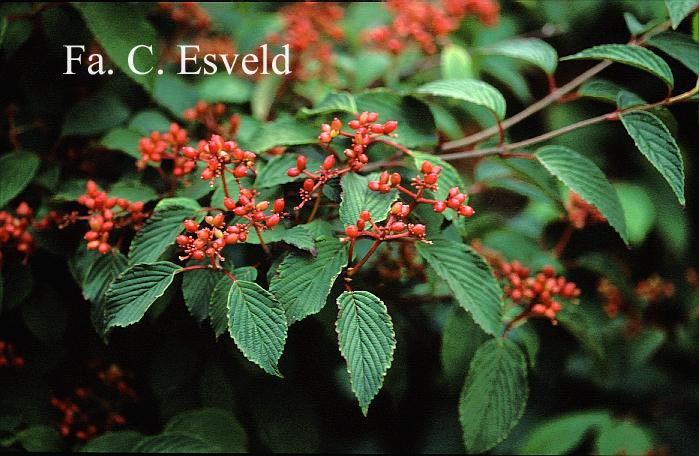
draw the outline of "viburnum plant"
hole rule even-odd
[[[695,393],[666,397],[649,407],[639,397],[697,379],[681,369],[696,362],[698,282],[690,233],[696,226],[689,154],[699,97],[699,3],[668,0],[652,11],[610,9],[627,27],[627,42],[581,46],[575,21],[589,12],[556,1],[499,3],[494,0],[391,0],[384,4],[176,4],[3,4],[0,45],[13,90],[4,93],[3,153],[0,159],[0,370],[2,374],[0,445],[31,450],[154,451],[336,450],[385,450],[550,453],[590,450],[602,454],[692,453],[663,420],[690,428],[697,423]],[[272,50],[291,44],[291,76],[227,71],[188,78],[178,74],[177,44],[195,43],[208,53],[247,52],[261,60],[263,42]],[[55,89],[26,59],[35,48],[50,49],[70,31],[115,66],[113,76],[64,75]],[[129,71],[130,49],[151,42],[155,52],[137,54],[138,68],[166,68],[162,74]],[[406,415],[400,439],[381,422]],[[376,413],[377,437],[358,438]],[[47,58],[47,65],[65,61],[58,46]],[[664,373],[657,352],[675,359]],[[671,414],[683,399],[691,403],[682,415]],[[547,40],[572,53],[563,59]],[[456,444],[444,436],[458,425]],[[323,416],[308,403],[322,403]],[[603,71],[618,82],[597,77]]]

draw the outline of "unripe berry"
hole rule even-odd
[[[402,232],[405,228],[405,223],[403,222],[397,221],[399,222],[395,222],[391,225],[390,230],[393,232]]]
[[[390,120],[383,125],[383,129],[385,134],[388,134],[396,130],[398,124],[396,121]]]
[[[475,210],[470,206],[461,206],[459,209],[459,214],[465,217],[470,218],[475,212]]]
[[[322,165],[324,169],[328,170],[332,169],[335,164],[335,156],[333,155],[328,155],[324,160]]]
[[[266,222],[266,226],[270,228],[274,226],[279,223],[280,219],[279,215],[278,214],[274,214],[267,218]]]
[[[332,138],[332,137],[329,132],[324,132],[319,135],[319,140],[322,142],[327,143],[331,142]]]
[[[338,118],[334,118],[332,122],[331,123],[331,127],[333,130],[338,131],[342,129],[342,123]]]
[[[188,219],[184,221],[184,226],[186,231],[192,233],[196,232],[198,228],[198,225],[194,220]]]
[[[263,211],[267,210],[270,204],[269,201],[262,201],[258,203],[257,203],[255,207],[257,211]]]
[[[441,201],[441,200],[435,203],[433,207],[433,210],[438,213],[442,213],[446,208],[446,204],[445,201]]]
[[[279,198],[274,201],[273,207],[273,211],[277,213],[279,213],[283,212],[285,206],[285,202],[283,198]]]
[[[352,238],[356,238],[359,234],[359,230],[357,226],[353,225],[350,225],[345,228],[345,232],[348,237]]]

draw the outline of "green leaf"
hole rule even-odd
[[[208,310],[208,314],[212,328],[214,331],[216,338],[220,337],[226,330],[228,326],[228,294],[230,290],[230,278],[224,277],[217,273],[216,283],[211,291],[198,290],[196,293],[206,295]],[[256,281],[257,275],[257,270],[252,267],[242,267],[234,270],[233,273],[237,279],[252,282]],[[197,271],[187,272],[185,278],[190,274]],[[185,285],[183,279],[183,292]],[[196,283],[194,278],[191,283]]]
[[[699,2],[696,0],[665,0],[665,4],[669,13],[673,29],[677,28],[684,18],[690,14],[692,10],[699,6]]]
[[[26,450],[30,452],[60,452],[64,449],[62,440],[57,430],[52,427],[44,425],[33,425],[17,433],[16,437],[19,444]]]
[[[157,261],[169,247],[174,244],[176,236],[182,232],[183,228],[183,220],[196,217],[196,211],[190,207],[173,205],[155,211],[138,232],[131,245],[129,251],[129,261],[131,264]]]
[[[672,189],[680,203],[684,206],[685,202],[684,189],[684,166],[681,153],[677,144],[665,125],[655,115],[648,112],[638,111],[620,115],[622,122],[628,133],[634,141],[637,147],[666,180]]]
[[[315,257],[302,252],[292,252],[283,260],[270,284],[270,290],[284,307],[289,324],[293,323],[318,312],[324,307],[333,284],[347,262],[347,245],[333,239],[321,239],[316,242],[317,252]]]
[[[445,322],[442,334],[441,355],[442,368],[447,378],[451,383],[460,385],[467,373],[469,364],[481,344],[489,338],[473,320],[468,313],[458,307],[453,307]]]
[[[135,115],[130,121],[128,125],[129,129],[140,133],[144,136],[150,135],[152,131],[166,132],[170,129],[171,121],[160,112],[153,110],[144,110]]]
[[[550,75],[554,73],[556,69],[558,61],[558,56],[556,50],[546,42],[537,38],[518,38],[510,40],[503,41],[479,50],[482,54],[501,55],[518,59],[523,60],[542,69],[545,72]]]
[[[652,439],[648,432],[643,428],[635,424],[628,421],[625,421],[602,427],[595,445],[595,454],[647,454],[653,447]]]
[[[420,243],[416,244],[418,252],[447,284],[460,306],[470,313],[474,321],[488,334],[495,335],[500,331],[501,322],[502,292],[490,269],[485,260],[468,246],[462,243],[444,239],[434,239],[432,244]]]
[[[381,388],[386,372],[391,365],[396,344],[395,335],[392,322],[385,305],[379,298],[367,291],[359,291],[349,292],[345,291],[337,299],[339,313],[336,325],[336,330],[338,334],[340,350],[347,363],[352,387],[364,415],[368,412],[369,404]]]
[[[213,453],[215,449],[211,444],[191,435],[179,433],[164,433],[153,436],[145,437],[132,448],[130,452],[137,453]]]
[[[98,95],[76,102],[65,115],[61,132],[62,136],[69,136],[73,135],[88,136],[104,132],[125,122],[128,118],[130,113],[128,108],[118,96],[111,94],[98,94]]]
[[[106,294],[110,286],[117,276],[123,272],[128,266],[128,262],[125,256],[116,250],[113,252],[100,256],[92,265],[85,276],[82,286],[82,291],[84,298],[92,302],[91,313],[91,320],[98,334],[102,335],[105,331],[105,320],[104,316],[105,306],[107,302]]]
[[[472,60],[467,50],[460,46],[452,44],[443,48],[441,55],[441,69],[442,79],[449,79],[472,78],[474,75]]]
[[[121,127],[112,129],[101,139],[100,144],[107,149],[121,151],[134,158],[135,159],[140,159],[140,153],[138,150],[138,144],[143,134],[133,130]]]
[[[616,183],[614,187],[619,198],[623,209],[628,233],[629,243],[635,246],[642,244],[655,222],[656,216],[655,204],[643,187],[637,185],[626,183]]]
[[[279,89],[284,79],[280,76],[275,74],[270,74],[264,76],[256,82],[252,93],[251,108],[253,117],[259,120],[266,120],[268,116]]]
[[[156,74],[157,57],[159,53],[157,48],[158,38],[155,30],[148,21],[143,8],[125,8],[115,4],[106,4],[84,3],[72,3],[80,12],[90,30],[109,57],[123,72],[150,92],[154,85]],[[153,46],[153,54],[144,48],[140,48],[133,53],[133,64],[141,73],[153,68],[147,75],[140,75],[130,69],[128,63],[128,55],[135,47],[141,45]]]
[[[117,277],[109,288],[106,295],[107,301],[105,309],[105,333],[109,332],[113,327],[124,327],[138,322],[154,302],[163,295],[174,279],[174,275],[182,269],[179,265],[165,261],[146,264],[137,264],[132,266]]]
[[[174,74],[166,73],[156,79],[152,93],[153,99],[166,108],[175,116],[182,119],[185,110],[194,106],[198,100],[199,96],[196,88],[184,79]]]
[[[199,203],[191,198],[177,197],[173,197],[169,198],[165,198],[159,201],[153,211],[156,212],[172,207],[181,206],[189,208],[195,211],[200,209]]]
[[[189,435],[200,439],[215,447],[215,452],[239,453],[246,452],[247,440],[245,431],[234,415],[227,411],[216,408],[202,408],[181,413],[170,419],[164,428],[164,433],[179,433]]]
[[[282,237],[283,242],[294,246],[302,250],[305,250],[315,255],[316,253],[314,240],[312,234],[305,225],[298,225],[290,229],[285,230]]]
[[[421,86],[417,89],[417,93],[451,98],[460,100],[482,106],[491,111],[496,118],[502,120],[506,113],[506,103],[502,94],[496,89],[487,83],[473,79],[454,79],[450,80],[444,80],[434,81]]]
[[[0,208],[5,206],[11,200],[21,193],[32,180],[39,168],[40,162],[38,157],[35,153],[20,150],[16,150],[0,157],[0,182],[3,182],[0,186]]]
[[[256,188],[269,188],[297,180],[300,177],[290,177],[287,173],[288,169],[296,166],[296,157],[292,154],[283,154],[283,155],[272,157],[259,171],[255,179]]]
[[[117,452],[127,453],[132,451],[135,446],[144,438],[144,435],[134,431],[126,430],[106,433],[99,436],[90,441],[79,450],[83,452],[98,453]]]
[[[625,90],[623,87],[613,82],[603,79],[591,79],[582,85],[577,92],[580,97],[585,97],[594,98],[615,103],[617,102],[617,96],[620,91]]]
[[[183,274],[182,285],[182,291],[185,304],[190,313],[197,321],[201,322],[209,316],[209,307],[212,295],[216,286],[222,278],[222,274],[218,271],[211,269],[197,269],[188,271]]]
[[[345,92],[330,92],[321,101],[315,104],[313,108],[301,108],[300,113],[305,116],[322,114],[325,115],[340,112],[344,112],[352,114],[357,113],[358,110],[355,98],[352,94]]]
[[[116,183],[109,189],[108,193],[110,197],[119,198],[123,198],[132,202],[138,201],[145,202],[149,202],[158,199],[159,197],[156,191],[151,187],[136,180],[124,180]]]
[[[677,60],[699,76],[699,44],[690,37],[682,33],[668,31],[651,37],[647,42],[648,45],[659,49]]]
[[[404,146],[410,148],[421,146],[427,146],[436,144],[437,138],[435,131],[434,119],[428,106],[416,98],[397,94],[384,89],[370,89],[355,96],[358,111],[376,112],[380,114],[379,122],[384,122],[388,120],[394,120],[398,122],[398,127],[395,132],[398,136],[393,140]]]
[[[464,387],[462,391],[459,406],[459,412],[465,448],[468,453],[481,453],[488,450],[506,438],[509,433],[523,415],[528,396],[526,359],[516,343],[506,339],[491,339],[483,344],[476,353],[471,363]]]
[[[220,102],[229,103],[245,103],[250,101],[253,89],[253,85],[250,81],[225,73],[217,73],[203,78],[202,78],[197,87],[200,99],[210,103]]]
[[[231,283],[227,296],[228,331],[238,347],[247,359],[257,364],[264,370],[270,374],[282,377],[277,365],[283,351],[287,335],[287,324],[283,307],[272,294],[253,282],[238,280]],[[215,290],[213,297],[221,294]]]
[[[592,161],[574,151],[563,146],[545,146],[536,152],[536,157],[550,173],[554,175],[586,201],[595,206],[627,244],[628,238],[623,210],[616,192],[602,172]]]
[[[320,130],[319,125],[301,122],[293,117],[281,116],[274,121],[266,123],[259,128],[254,136],[250,140],[247,145],[250,150],[258,152],[262,152],[271,149],[276,146],[288,146],[309,144],[313,144],[317,143]]]
[[[533,429],[519,449],[518,454],[536,455],[561,454],[567,454],[576,449],[590,430],[610,425],[610,418],[608,412],[598,411],[591,411],[587,412],[579,412],[568,414],[546,421]]]
[[[561,61],[579,59],[608,60],[636,67],[652,74],[663,80],[669,87],[673,87],[674,81],[672,73],[666,62],[650,50],[638,46],[621,44],[604,44],[587,49],[573,55],[561,58]]]
[[[368,182],[378,180],[379,173],[377,172],[369,175],[363,176],[356,173],[349,173],[341,179],[341,183],[343,191],[339,212],[340,220],[345,226],[356,224],[361,210],[368,210],[377,223],[386,219],[391,206],[397,197],[396,192],[392,191],[385,193],[371,191],[368,187]]]

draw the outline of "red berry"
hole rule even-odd
[[[274,215],[269,216],[266,221],[266,226],[271,228],[272,227],[279,223],[281,217],[277,214],[272,214]]]
[[[309,179],[304,180],[303,187],[304,190],[308,192],[312,192],[314,188],[315,184],[313,180],[314,179],[307,178]]]
[[[379,191],[380,185],[378,181],[370,181],[368,185],[368,188],[373,191]]]
[[[300,171],[298,168],[294,167],[289,169],[288,168],[287,175],[291,177],[296,177],[300,175]]]
[[[402,232],[405,228],[405,224],[406,223],[398,221],[400,222],[395,222],[391,225],[390,230],[394,232]]]
[[[445,201],[441,201],[441,200],[435,203],[433,207],[433,210],[438,213],[442,213],[446,208],[446,204]]]
[[[400,185],[401,182],[401,178],[400,174],[396,173],[392,173],[390,177],[391,184],[394,186]]]
[[[360,212],[359,217],[361,220],[368,221],[371,219],[371,215],[369,211],[365,210],[364,210]]]
[[[299,155],[296,160],[296,168],[301,171],[305,169],[307,165],[307,160],[305,156],[303,155]]]
[[[396,130],[398,124],[396,121],[390,120],[383,125],[383,129],[385,134],[388,134]]]
[[[459,209],[459,214],[465,217],[470,218],[475,212],[475,210],[470,206],[461,206]]]
[[[234,176],[238,178],[242,178],[246,176],[247,174],[247,167],[244,165],[240,165],[235,168],[233,172]]]
[[[357,226],[353,225],[350,225],[345,228],[345,232],[348,237],[352,238],[356,238],[359,234],[359,230]]]
[[[335,164],[335,156],[333,155],[328,155],[324,160],[322,165],[324,169],[328,170],[332,169]]]
[[[184,221],[184,226],[187,231],[191,233],[192,233],[196,232],[198,228],[198,225],[194,220],[188,219]]]
[[[421,168],[421,172],[424,174],[431,174],[433,169],[432,165],[431,163],[427,161],[423,161]]]
[[[228,210],[232,210],[234,209],[236,205],[235,201],[231,198],[229,197],[225,197],[224,200],[224,205]]]
[[[283,198],[279,198],[274,201],[274,203],[273,208],[274,212],[278,213],[283,212],[285,206],[285,202]]]

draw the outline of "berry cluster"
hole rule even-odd
[[[617,286],[613,284],[606,278],[602,278],[599,282],[597,287],[597,291],[603,299],[603,309],[606,315],[610,318],[616,318],[624,306],[624,300],[621,292]]]
[[[210,104],[200,99],[195,106],[184,111],[183,115],[186,120],[190,122],[197,122],[202,124],[210,134],[216,134],[223,135],[225,131],[230,138],[234,138],[237,133],[241,119],[239,114],[234,114],[229,117],[228,121],[227,132],[221,125],[221,121],[225,115],[226,111],[226,106],[222,103],[216,103]]]
[[[28,229],[32,224],[32,218],[33,214],[32,210],[26,202],[21,202],[16,209],[14,215],[6,211],[0,211],[0,265],[1,265],[6,248],[11,248],[15,251],[23,255],[27,258],[34,248],[35,244],[34,238]]]
[[[408,205],[400,202],[396,202],[392,206],[390,210],[389,216],[383,226],[377,225],[374,221],[369,211],[362,211],[355,225],[350,225],[345,228],[345,232],[347,239],[353,241],[360,237],[369,237],[378,240],[391,240],[412,237],[418,240],[425,242],[426,227],[422,224],[417,224],[407,223],[407,219],[413,209]]]
[[[319,77],[328,78],[333,75],[332,66],[334,57],[332,43],[343,40],[344,33],[338,22],[342,20],[344,13],[344,9],[335,3],[303,3],[299,2],[284,6],[279,12],[284,22],[284,30],[279,33],[274,33],[267,37],[268,43],[281,45],[289,43],[291,58],[291,76],[303,80],[307,80]]]
[[[121,198],[109,197],[106,192],[100,190],[95,182],[91,180],[86,184],[86,193],[78,198],[77,202],[87,208],[89,215],[85,217],[79,217],[75,214],[67,215],[66,224],[80,219],[87,219],[90,230],[84,235],[88,250],[96,250],[104,255],[113,249],[109,242],[110,233],[115,229],[132,226],[136,229],[140,228],[147,215],[143,212],[144,202],[131,202]]]
[[[59,411],[62,417],[58,426],[60,435],[66,439],[73,439],[85,442],[104,432],[113,430],[126,425],[126,420],[121,411],[126,403],[132,402],[138,399],[134,390],[128,385],[126,376],[119,366],[113,364],[107,368],[98,371],[96,377],[100,381],[91,387],[75,387],[72,392],[62,399],[57,397],[51,398],[51,405]]]
[[[189,143],[187,131],[175,123],[172,123],[168,132],[164,133],[154,131],[147,137],[142,138],[139,142],[138,147],[141,157],[137,164],[138,169],[144,169],[149,162],[159,163],[164,159],[173,161],[173,175],[177,177],[181,177],[193,171],[195,163],[187,160],[180,154],[180,150]]]
[[[224,200],[224,205],[238,217],[243,218],[247,222],[226,225],[224,212],[213,216],[206,216],[204,222],[209,226],[200,227],[196,221],[189,219],[184,221],[185,234],[177,235],[176,242],[184,251],[184,255],[180,256],[180,260],[192,259],[198,261],[208,258],[213,267],[218,267],[217,261],[225,261],[221,252],[226,245],[233,245],[247,240],[250,228],[253,228],[259,234],[266,229],[271,229],[279,223],[282,217],[289,215],[283,212],[285,204],[283,198],[276,199],[272,205],[269,201],[255,202],[255,197],[259,194],[254,190],[242,188],[237,202],[227,196]]]
[[[207,30],[211,25],[211,18],[204,8],[195,2],[159,2],[158,5],[159,10],[168,14],[171,19],[184,27],[196,30]]]
[[[503,261],[495,271],[495,276],[503,282],[503,291],[515,304],[521,306],[523,310],[520,319],[530,317],[547,317],[553,324],[557,324],[556,315],[562,308],[559,298],[570,300],[580,296],[580,292],[575,283],[567,281],[565,277],[556,275],[553,266],[544,266],[539,273],[532,277],[528,269],[515,260],[510,263]]]
[[[413,198],[418,203],[432,204],[434,212],[442,213],[448,208],[453,210],[459,215],[469,218],[474,215],[475,211],[472,207],[468,205],[468,196],[460,191],[459,187],[453,187],[449,189],[446,200],[435,200],[424,198],[423,196],[425,189],[433,191],[438,190],[438,182],[439,176],[442,170],[441,166],[433,166],[429,161],[424,161],[421,166],[422,177],[418,176],[412,179],[411,185],[417,189],[417,193],[411,191],[401,185],[401,176],[397,173],[390,174],[385,171],[380,174],[378,181],[370,181],[368,185],[370,190],[388,194],[393,188]]]
[[[605,217],[592,205],[583,199],[576,193],[571,191],[569,194],[569,198],[566,204],[566,209],[568,213],[568,218],[571,225],[575,228],[580,230],[591,224],[602,223],[606,221]]]
[[[653,275],[639,282],[636,286],[635,291],[638,296],[649,303],[655,303],[673,297],[675,293],[675,288],[674,284],[662,278],[657,274],[653,274]]]
[[[355,131],[353,133],[342,131],[343,123],[335,117],[331,123],[322,125],[319,140],[329,151],[322,164],[316,172],[310,172],[306,169],[308,161],[304,155],[299,155],[296,162],[296,166],[289,169],[286,173],[291,177],[296,177],[302,174],[308,177],[304,181],[300,191],[301,203],[294,209],[300,209],[304,204],[312,199],[314,193],[319,193],[327,181],[333,178],[338,177],[350,172],[357,172],[369,162],[366,153],[367,147],[374,142],[381,141],[380,137],[384,135],[391,135],[396,129],[398,125],[396,121],[388,121],[383,124],[377,123],[379,116],[376,112],[362,112],[357,118],[348,122],[348,127]],[[345,149],[343,153],[347,160],[342,166],[336,167],[336,154],[329,149],[329,144],[338,136],[351,138],[352,142],[351,146]]]
[[[209,180],[212,186],[215,179],[227,172],[231,174],[237,179],[247,176],[248,172],[254,168],[257,157],[255,153],[241,149],[235,141],[226,141],[219,135],[212,135],[209,141],[200,141],[197,148],[187,146],[182,149],[182,153],[187,160],[195,166],[196,161],[203,161],[207,163],[201,174],[201,178],[205,180]],[[234,169],[229,169],[227,165],[233,165]],[[224,184],[226,177],[222,177]]]
[[[492,0],[442,0],[441,4],[433,3],[426,1],[402,0],[388,0],[386,7],[394,16],[392,23],[387,26],[382,26],[368,31],[364,36],[364,40],[385,49],[394,54],[399,54],[408,44],[416,42],[425,54],[435,54],[438,50],[438,45],[446,44],[446,36],[458,28],[461,21],[467,14],[476,14],[485,25],[494,25],[498,21],[499,5]]]
[[[25,359],[21,356],[17,354],[13,345],[3,340],[0,340],[0,367],[4,367],[11,366],[17,368],[22,368],[25,364]]]

